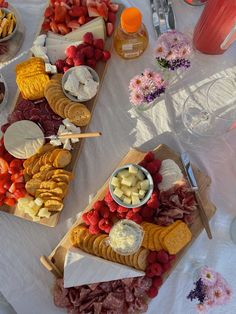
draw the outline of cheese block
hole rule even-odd
[[[16,158],[21,159],[26,159],[36,154],[40,147],[42,147],[44,143],[44,135],[40,127],[35,123],[31,121],[25,120],[20,121],[16,122],[9,126],[4,135],[4,144],[6,149],[10,154]],[[26,139],[28,138],[37,138],[35,139]]]
[[[51,63],[54,64],[59,59],[65,59],[66,56],[65,53],[66,48],[72,45],[78,45],[82,43],[81,41],[76,41],[78,42],[67,42],[69,43],[63,42],[59,43],[56,45],[50,45],[46,46],[47,48],[47,54]]]
[[[56,45],[65,44],[63,45],[67,44],[71,45],[75,42],[72,40],[67,40],[62,37],[63,38],[51,38],[47,37],[45,43],[46,47]]]

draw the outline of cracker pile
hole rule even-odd
[[[149,253],[149,249],[141,248],[134,254],[124,256],[117,253],[112,249],[106,241],[108,238],[108,236],[103,234],[95,235],[90,234],[88,228],[82,225],[79,225],[72,230],[70,238],[73,246],[77,247],[86,252],[92,254],[110,261],[118,263],[136,268],[136,269],[144,271],[147,266],[147,257]]]
[[[54,148],[51,144],[45,144],[42,148],[37,154],[31,157],[25,161],[23,165],[25,169],[24,170],[25,176],[27,180],[25,188],[28,193],[36,198],[42,199],[46,208],[51,211],[61,211],[63,207],[63,203],[62,201],[67,194],[69,182],[72,180],[72,173],[61,168],[65,167],[70,163],[71,159],[71,153],[67,150]]]
[[[176,254],[188,244],[191,240],[192,236],[191,232],[188,227],[185,223],[179,220],[175,222],[171,225],[167,227],[160,226],[153,224],[145,222],[141,224],[145,232],[143,241],[142,246],[152,251],[158,251],[162,249],[166,250],[170,254]]]
[[[16,65],[16,82],[21,93],[23,98],[31,100],[37,100],[44,97],[44,89],[46,85],[49,81],[49,77],[45,71],[45,64],[42,58],[33,57],[28,60]]]
[[[68,98],[65,95],[62,88],[62,74],[55,74],[52,78],[46,85],[44,90],[44,94],[51,108],[55,113],[64,118],[67,118],[73,123],[77,126],[85,126],[89,123],[91,116],[90,112],[85,105],[72,101]]]

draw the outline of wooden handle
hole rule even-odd
[[[202,223],[207,233],[209,239],[212,239],[212,235],[209,223],[208,218],[205,212],[200,195],[198,191],[195,191],[195,194],[199,209],[199,212]]]
[[[42,264],[48,271],[52,272],[54,276],[58,278],[62,278],[63,276],[63,275],[59,269],[45,256],[41,256],[40,259],[40,260]]]
[[[87,138],[98,137],[102,135],[102,133],[100,132],[94,132],[92,133],[82,133],[66,134],[62,134],[57,137],[64,139],[77,138]]]

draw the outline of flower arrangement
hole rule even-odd
[[[145,69],[141,75],[137,75],[133,77],[130,81],[129,85],[130,97],[130,101],[133,105],[138,106],[144,103],[150,103],[152,102],[163,93],[164,93],[167,85],[167,83],[162,76],[162,75],[149,69]]]
[[[174,31],[168,31],[164,33],[159,37],[157,41],[157,45],[155,49],[155,56],[158,63],[162,68],[168,69],[174,71],[180,68],[185,69],[189,68],[191,64],[188,58],[192,52],[192,46],[189,40],[185,35],[180,32]]]
[[[221,274],[206,266],[201,268],[200,273],[199,279],[195,283],[195,288],[191,291],[187,297],[189,299],[192,301],[195,299],[199,301],[197,308],[198,312],[206,313],[209,309],[215,306],[219,305],[223,305],[227,304],[230,300],[232,296],[232,291],[227,281],[223,278]]]

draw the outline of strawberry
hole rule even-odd
[[[90,224],[95,225],[99,222],[99,215],[97,211],[92,210],[88,212],[87,217],[87,218],[90,223]]]
[[[16,201],[14,198],[10,198],[6,197],[5,199],[4,197],[4,203],[9,206],[12,207],[15,205]]]
[[[157,253],[158,252],[154,251],[152,252],[151,252],[148,254],[147,261],[149,264],[155,263],[157,260]]]
[[[70,20],[67,24],[68,27],[72,29],[76,29],[80,27],[80,25],[77,20]]]
[[[92,234],[99,234],[100,233],[100,229],[99,229],[98,225],[90,225],[89,228],[89,233]]]
[[[108,18],[108,8],[104,2],[102,2],[97,4],[97,9],[99,16],[103,17],[106,22]]]
[[[49,21],[44,21],[42,25],[42,29],[47,32],[51,30],[51,26]]]
[[[163,272],[169,271],[171,268],[171,264],[172,263],[168,262],[162,265],[163,269]]]
[[[63,73],[63,68],[66,64],[66,62],[64,60],[60,59],[58,60],[57,60],[55,64],[57,68],[57,70],[59,73]]]
[[[150,207],[146,206],[143,206],[141,212],[142,217],[146,218],[148,217],[152,217],[154,213],[154,209]]]
[[[146,269],[145,273],[147,277],[151,278],[154,277],[153,270],[152,272],[151,265],[149,265]]]
[[[107,204],[108,202],[108,204],[114,201],[113,200],[113,199],[111,195],[109,190],[108,190],[104,199]]]
[[[161,181],[162,183],[162,175],[160,173],[156,173],[153,175],[152,176],[154,184],[156,184],[156,185],[160,183]]]
[[[89,221],[87,216],[87,212],[85,213],[83,213],[82,218],[82,219],[86,225],[90,225],[90,221]]]
[[[69,15],[73,17],[79,17],[84,16],[84,11],[83,7],[79,6],[72,6],[70,12],[69,10]]]
[[[79,16],[78,22],[81,26],[82,25],[86,23],[86,19],[85,16],[81,16],[80,18]]]
[[[93,46],[98,49],[103,50],[104,48],[104,40],[102,39],[94,39],[93,42]]]
[[[52,7],[48,6],[50,7],[47,7],[44,13],[44,16],[47,18],[53,15],[54,13],[54,9],[53,11]]]
[[[156,277],[152,278],[152,286],[158,288],[162,285],[163,281],[161,277],[159,276],[154,276]]]
[[[117,211],[119,213],[124,213],[128,212],[129,209],[125,207],[121,206],[118,206]]]
[[[137,213],[141,211],[142,207],[136,207],[132,208],[133,213]]]
[[[72,58],[67,58],[66,61],[66,65],[73,67],[74,66],[74,62]]]
[[[158,195],[154,192],[153,192],[150,199],[148,200],[147,205],[147,206],[151,208],[156,209],[158,208],[159,204],[157,196]]]
[[[153,286],[150,286],[152,287],[148,290],[147,294],[149,298],[155,298],[157,296],[158,292],[158,288],[157,288]]]
[[[67,57],[70,58],[75,58],[75,57],[77,54],[77,47],[73,45],[70,45],[72,46],[67,47],[65,52]]]
[[[94,40],[93,35],[93,33],[92,32],[88,32],[84,34],[83,39],[84,43],[86,43],[90,45],[94,44],[93,43],[93,38]]]
[[[117,211],[119,205],[112,200],[109,204],[108,202],[108,206],[110,210],[112,213]]]
[[[113,34],[114,30],[114,25],[112,23],[108,22],[106,25],[106,31],[108,36],[111,36]]]
[[[98,61],[102,59],[103,58],[103,54],[102,50],[98,49],[95,49],[94,56],[96,61]]]
[[[162,264],[168,263],[169,261],[169,257],[167,253],[163,250],[161,250],[157,252],[157,262],[161,263]]]
[[[50,27],[52,31],[52,32],[57,33],[59,33],[59,30],[57,25],[56,22],[52,21],[51,23],[50,21]]]
[[[108,6],[110,10],[111,11],[115,13],[118,11],[119,7],[119,5],[114,3],[108,3]]]
[[[55,16],[55,22],[59,23],[62,22],[62,24],[65,20],[65,17],[67,13],[67,8],[66,8],[62,6],[57,6],[57,8],[56,6],[54,10]]]
[[[9,166],[6,160],[1,157],[0,158],[0,174],[4,174],[8,172],[9,168]]]
[[[119,219],[125,219],[126,217],[126,213],[124,212],[120,213],[117,213],[117,216],[115,216]]]
[[[146,162],[150,162],[154,160],[155,160],[155,156],[153,152],[151,151],[150,151],[145,155],[144,160]]]
[[[70,68],[69,66],[64,66],[63,69],[63,73],[67,72]]]
[[[103,52],[103,61],[108,61],[110,59],[111,55],[109,51],[105,50]]]
[[[114,26],[116,19],[116,14],[113,12],[109,12],[108,15],[108,21],[112,23]]]
[[[160,276],[163,272],[163,266],[162,268],[161,264],[157,263],[154,263],[150,265],[150,268],[152,272],[155,276]]]

